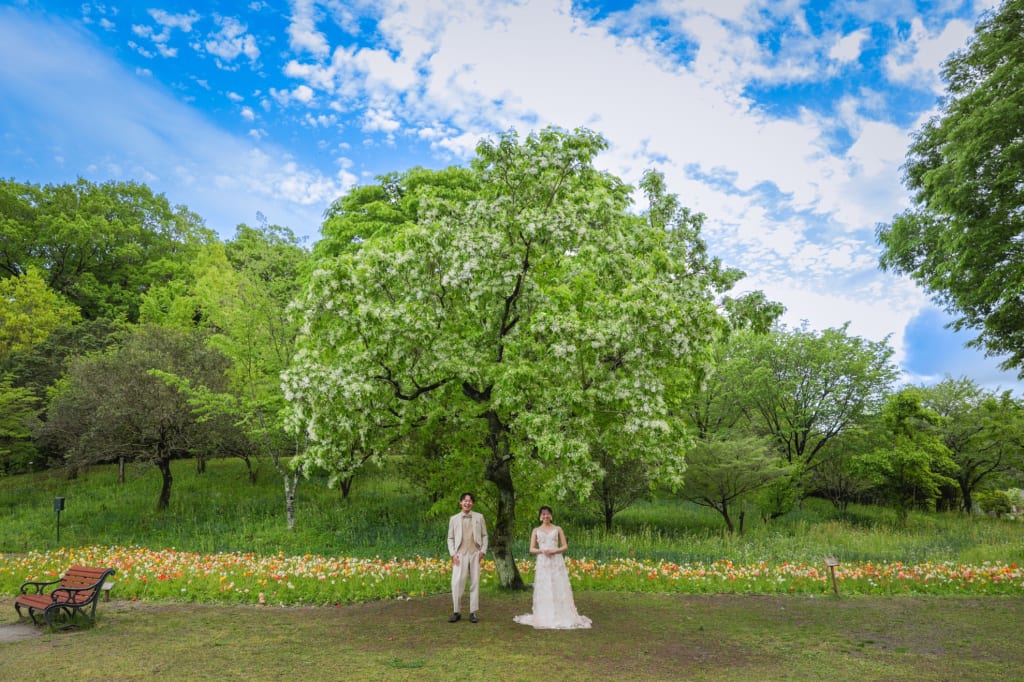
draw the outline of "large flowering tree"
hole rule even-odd
[[[380,184],[356,189],[334,205],[317,248],[319,260],[300,305],[303,325],[297,356],[284,378],[295,428],[305,429],[312,443],[305,460],[323,468],[345,469],[365,460],[352,453],[385,452],[412,430],[430,424],[459,446],[445,450],[479,468],[480,476],[494,485],[497,500],[490,539],[499,578],[505,588],[523,585],[510,548],[515,518],[516,482],[545,467],[555,494],[573,491],[584,495],[601,472],[592,455],[603,451],[646,461],[666,483],[681,481],[685,437],[673,403],[693,390],[709,359],[711,343],[727,329],[725,294],[742,275],[708,256],[699,234],[703,217],[680,207],[657,173],[648,173],[641,184],[651,207],[641,215],[629,212],[631,187],[592,166],[605,141],[593,132],[547,129],[521,140],[514,132],[480,144],[471,167],[434,171],[419,169],[382,178]]]

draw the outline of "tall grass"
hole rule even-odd
[[[242,463],[235,460],[209,461],[205,474],[196,474],[194,462],[173,462],[174,484],[170,509],[159,513],[155,509],[161,481],[158,472],[149,466],[129,466],[124,484],[118,482],[116,466],[97,466],[71,480],[55,471],[0,479],[0,552],[11,553],[86,545],[120,545],[210,553],[239,551],[260,554],[404,557],[445,555],[446,513],[430,515],[431,502],[424,494],[375,470],[357,480],[348,500],[319,480],[301,481],[297,491],[295,531],[287,531],[282,484],[271,467],[264,465],[254,485],[248,482]],[[821,500],[806,500],[800,510],[768,523],[748,519],[743,534],[727,534],[717,513],[665,495],[633,506],[616,517],[612,531],[606,532],[598,518],[570,505],[554,505],[559,512],[556,521],[566,529],[571,555],[602,560],[623,557],[684,562],[711,562],[726,558],[737,563],[818,561],[823,555],[835,555],[844,561],[917,563],[926,561],[995,562],[1024,562],[1024,525],[1014,521],[949,514],[912,514],[906,526],[897,526],[894,512],[861,505],[841,514]],[[512,551],[524,558],[534,510],[522,509]],[[60,516],[60,540],[53,504],[54,497],[65,497],[67,506]],[[488,515],[490,501],[485,489],[480,491],[477,509]],[[456,491],[452,491],[451,513],[457,512]]]

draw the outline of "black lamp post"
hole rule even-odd
[[[60,542],[59,538],[60,536],[60,513],[64,508],[65,498],[61,497],[56,497],[54,500],[54,510],[57,516],[56,531],[56,539],[59,547]]]

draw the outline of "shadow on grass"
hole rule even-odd
[[[101,604],[97,626],[65,632],[41,632],[37,637],[0,643],[0,679],[20,679],[27,669],[45,671],[48,677],[81,680],[272,680],[304,678],[314,680],[844,680],[1020,680],[1024,654],[1019,635],[1024,624],[1024,598],[859,597],[847,599],[743,595],[705,596],[580,592],[576,600],[579,611],[595,620],[592,630],[540,631],[512,623],[512,616],[529,610],[529,595],[493,592],[482,595],[481,623],[447,623],[451,603],[447,595],[331,607],[279,607],[113,601]],[[12,598],[0,599],[0,626],[17,622]]]

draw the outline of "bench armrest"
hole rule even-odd
[[[51,596],[54,602],[75,604],[80,603],[87,603],[97,596],[99,589],[98,585],[78,588],[66,587],[60,587],[56,588],[51,592]],[[80,598],[79,594],[83,592],[92,592],[85,598]]]
[[[60,582],[60,579],[50,581],[28,581],[22,584],[20,588],[20,594],[28,594],[31,588],[33,594],[40,594],[43,592],[43,588],[47,586],[56,584]]]

